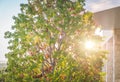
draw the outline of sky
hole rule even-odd
[[[18,13],[20,13],[20,4],[23,3],[27,3],[27,0],[0,0],[0,62],[2,62],[6,61],[5,54],[6,53],[8,52],[7,48],[8,44],[8,40],[6,39],[4,39],[4,34],[6,31],[10,31],[11,30],[11,26],[12,26],[14,22],[12,18],[13,16],[17,16]],[[120,6],[120,0],[86,0],[86,4],[85,9],[88,10],[92,12],[96,12],[111,8],[115,7]]]
[[[94,12],[100,11],[108,9],[115,7],[120,6],[120,0],[86,0],[86,8],[85,6],[86,9],[91,11]]]

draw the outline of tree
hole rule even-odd
[[[95,28],[94,23],[92,20],[92,15],[90,12],[86,12],[84,8],[83,8],[85,4],[83,0],[78,0],[74,1],[70,0],[28,0],[28,4],[21,4],[21,13],[19,13],[17,17],[12,17],[15,21],[13,27],[12,25],[13,32],[9,32],[9,31],[5,33],[5,38],[10,38],[9,42],[9,46],[10,52],[6,54],[7,59],[8,57],[8,62],[7,71],[5,79],[6,82],[12,81],[13,82],[37,82],[41,81],[46,82],[46,81],[55,82],[59,82],[63,81],[68,82],[102,82],[101,70],[103,63],[102,59],[105,55],[105,52],[98,48],[91,51],[86,51],[86,50],[83,46],[85,40],[92,39],[99,43],[102,39],[101,37],[94,34]]]

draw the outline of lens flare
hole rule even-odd
[[[85,46],[87,49],[91,49],[94,48],[95,44],[93,41],[86,41]]]

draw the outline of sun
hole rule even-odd
[[[86,41],[85,44],[86,49],[90,49],[94,48],[95,44],[93,41],[89,40],[90,41]]]

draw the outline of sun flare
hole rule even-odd
[[[87,49],[91,49],[94,48],[95,44],[93,41],[86,41],[85,46]]]

